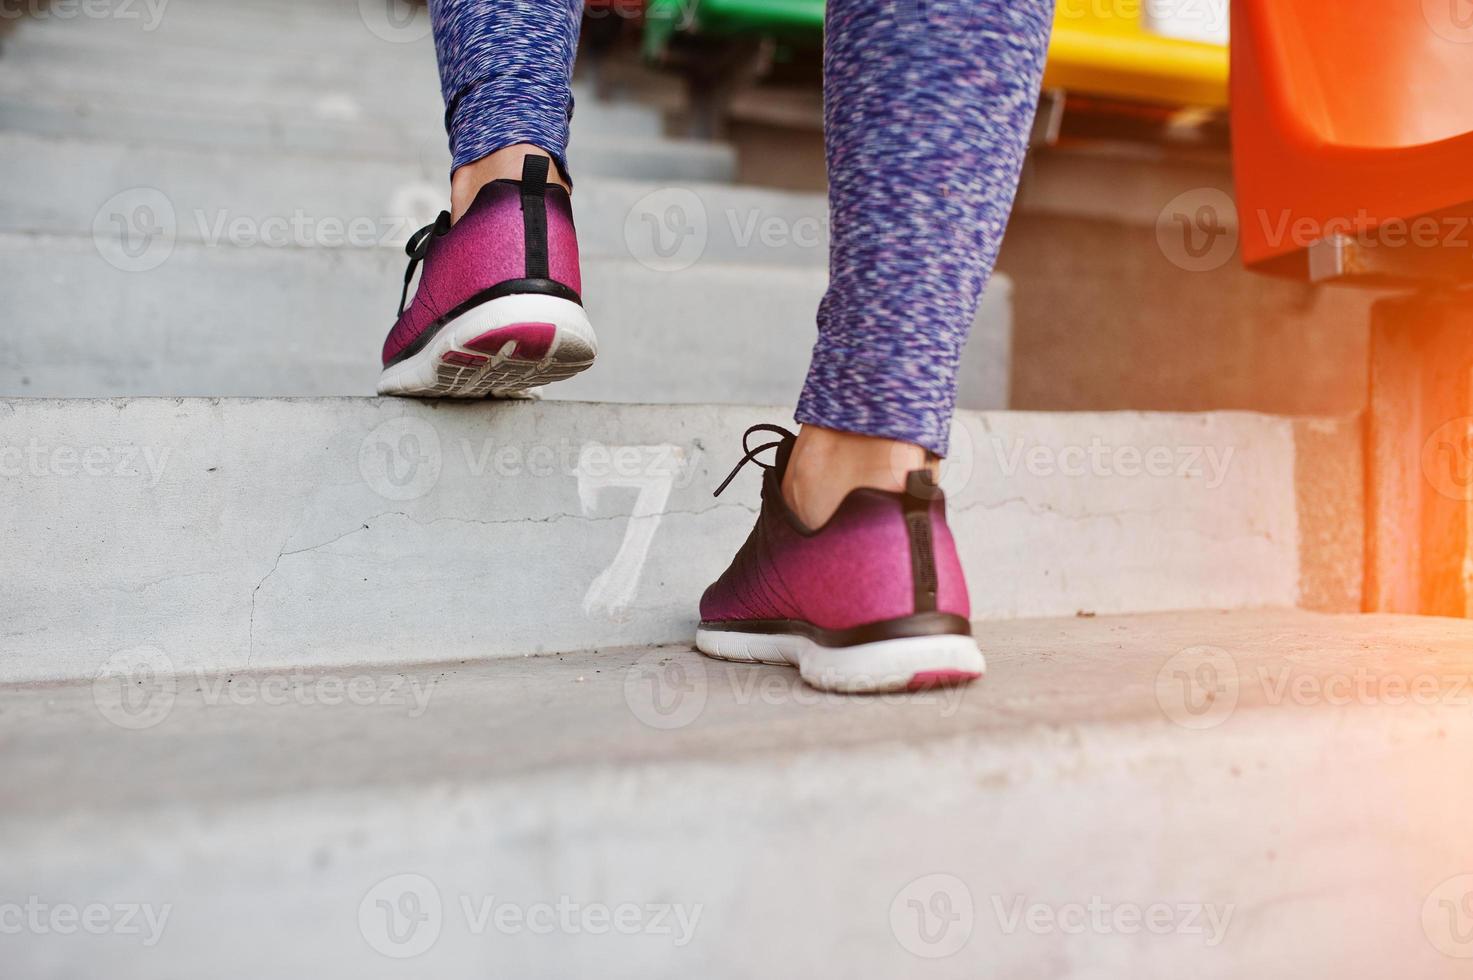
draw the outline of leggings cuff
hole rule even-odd
[[[848,355],[818,346],[816,350],[795,414],[797,422],[917,444],[942,457],[947,454],[950,424],[954,406],[954,366],[938,365],[935,359],[911,361]]]
[[[451,171],[507,147],[523,143],[537,146],[551,155],[565,179],[572,183],[565,156],[574,99],[568,87],[549,93],[513,79],[492,79],[473,84],[460,92],[446,110],[446,124],[450,139],[452,158]]]

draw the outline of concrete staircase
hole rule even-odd
[[[864,700],[821,696],[777,668],[727,668],[689,652],[697,597],[751,527],[755,475],[710,498],[751,422],[783,420],[801,377],[825,276],[827,217],[821,197],[733,185],[733,148],[667,137],[658,111],[579,88],[573,164],[589,311],[604,343],[598,368],[535,402],[439,404],[368,398],[401,276],[403,238],[442,207],[447,161],[424,11],[380,2],[173,0],[63,18],[59,3],[17,23],[0,45],[0,258],[8,316],[0,368],[0,953],[6,976],[851,976],[1168,977],[1465,975],[1469,784],[1457,778],[1469,735],[1473,633],[1462,621],[1362,617],[1361,420],[1245,413],[1008,413],[1009,289],[998,278],[978,315],[945,480],[991,674],[968,690]]]
[[[1403,705],[1341,700],[1355,677],[1382,693],[1473,670],[1473,638],[1460,622],[1281,611],[1002,622],[980,626],[991,676],[968,690],[855,701],[803,689],[789,670],[708,663],[682,645],[390,669],[175,675],[0,687],[7,778],[0,785],[5,900],[36,898],[41,929],[0,937],[9,976],[412,977],[712,976],[1035,977],[1465,977],[1467,945],[1442,903],[1460,900],[1472,783],[1462,777],[1473,717],[1450,683]],[[50,926],[55,908],[98,905],[96,933]],[[1211,668],[1216,699],[1180,679]]]
[[[380,40],[354,5],[317,4],[293,36],[302,49],[280,50],[271,13],[243,13],[206,4],[180,5],[152,31],[121,29],[115,21],[22,22],[0,58],[0,149],[25,165],[0,195],[0,251],[20,286],[10,308],[17,326],[0,359],[0,394],[68,396],[184,394],[254,396],[371,394],[377,372],[375,354],[398,298],[403,241],[445,206],[449,160],[429,36],[410,28]],[[547,392],[550,397],[613,401],[781,403],[801,384],[806,352],[814,340],[813,314],[826,282],[827,215],[823,198],[730,186],[735,156],[729,146],[663,137],[661,112],[642,105],[604,101],[580,82],[575,140],[570,150],[588,307],[599,334],[613,339],[596,370]],[[999,277],[979,314],[960,392],[964,408],[1005,408],[1011,331],[1007,279]],[[364,62],[375,64],[371,82],[358,84]],[[723,365],[720,388],[710,384],[714,364]]]

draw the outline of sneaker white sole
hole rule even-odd
[[[695,645],[705,655],[726,661],[796,665],[804,681],[818,689],[846,693],[875,693],[918,689],[970,682],[985,673],[985,659],[972,636],[944,634],[884,640],[844,647],[825,647],[802,635],[698,628]]]
[[[596,339],[583,307],[567,299],[535,294],[515,294],[486,301],[440,326],[423,348],[411,356],[384,369],[376,388],[380,395],[450,398],[476,398],[510,396],[570,377],[590,367],[597,354]]]

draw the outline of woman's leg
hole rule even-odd
[[[913,689],[972,681],[984,672],[984,658],[970,630],[970,598],[941,493],[927,467],[928,455],[945,453],[960,351],[1000,245],[1030,131],[1051,17],[1051,0],[828,0],[825,60],[826,133],[831,205],[831,283],[819,311],[819,338],[798,410],[800,436],[763,424],[747,430],[740,467],[753,459],[765,467],[757,524],[728,567],[702,596],[696,646],[719,659],[790,663],[815,687],[847,692]]]
[[[570,80],[581,16],[581,0],[430,0],[452,153],[451,209],[410,237],[397,318],[384,343],[378,393],[395,396],[473,398],[512,396],[582,372],[592,364],[598,346],[583,306],[578,247],[566,177],[565,151],[572,108]]]
[[[528,153],[550,156],[557,165],[549,180],[567,188],[566,147],[573,108],[571,79],[583,8],[582,0],[429,0],[452,153],[452,216],[458,220],[483,185],[499,178],[519,178],[523,159]]]
[[[818,527],[851,489],[860,486],[900,489],[907,471],[924,466],[928,453],[945,455],[961,351],[998,252],[1013,200],[1036,106],[1052,15],[1053,0],[828,0],[825,45],[825,120],[831,218],[830,285],[818,312],[819,338],[795,417],[804,425],[784,481],[785,497],[807,524]]]

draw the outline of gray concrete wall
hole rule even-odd
[[[1369,308],[1375,293],[1344,287],[1313,287],[1248,273],[1231,260],[1212,270],[1191,271],[1174,264],[1160,249],[1155,230],[1107,221],[1023,214],[1010,225],[998,266],[1014,281],[1014,355],[1012,373],[1012,405],[1023,410],[1109,410],[1125,408],[1194,411],[1240,409],[1282,414],[1345,414],[1364,409]]]

